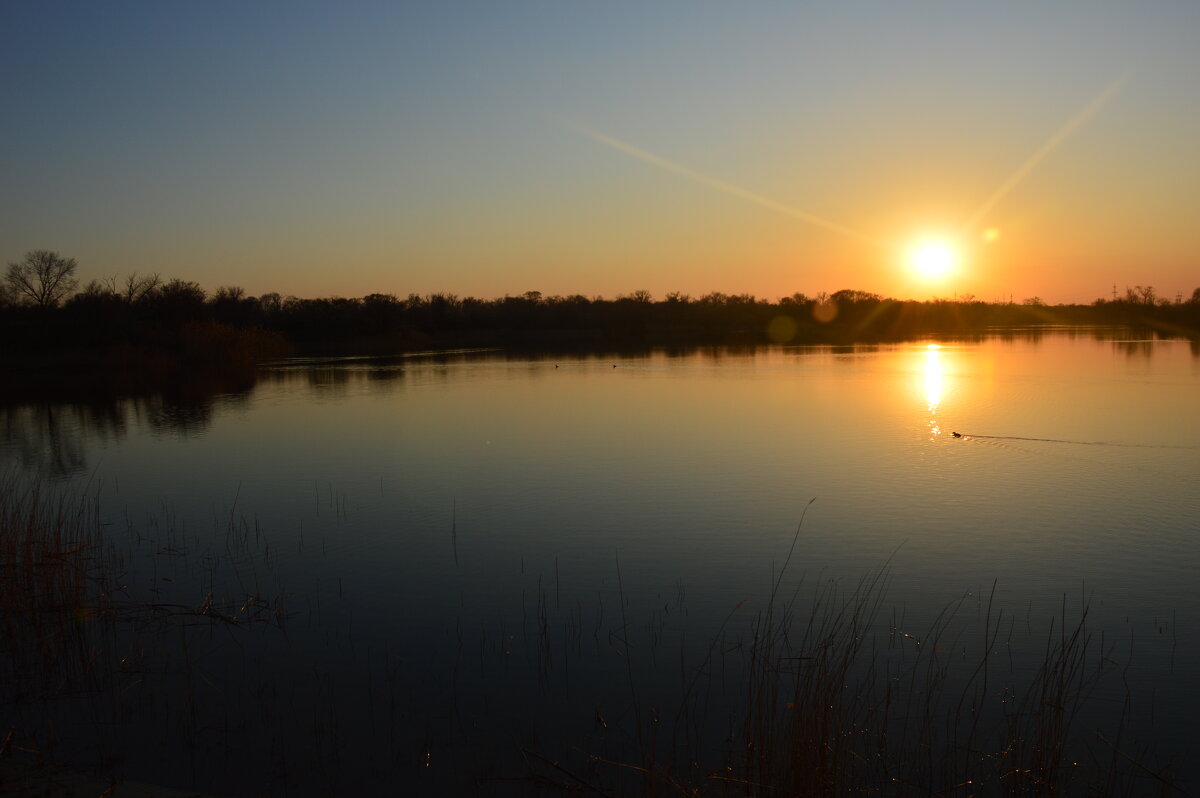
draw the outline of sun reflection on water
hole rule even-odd
[[[928,415],[928,425],[931,437],[940,435],[941,431],[937,415],[945,385],[945,369],[941,357],[941,347],[936,344],[929,344],[926,349],[926,354],[923,372],[925,393]]]

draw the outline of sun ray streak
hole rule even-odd
[[[1072,134],[1098,114],[1128,81],[1131,74],[1127,73],[1111,83],[1069,120],[1021,165],[964,223],[959,230],[959,238],[964,239],[978,225],[980,221],[997,203],[1029,174],[1045,157]]]
[[[790,217],[881,248],[894,248],[892,244],[822,217],[778,202],[735,185],[694,170],[578,123],[567,121],[569,127],[581,134],[644,162]]]

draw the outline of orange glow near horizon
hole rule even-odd
[[[1091,280],[1074,243],[1088,240],[1058,200],[1034,193],[1031,178],[1051,155],[1062,156],[1066,143],[1108,107],[1130,79],[1127,73],[1109,82],[1072,116],[1052,108],[1045,121],[1060,120],[1058,127],[1008,174],[981,174],[971,180],[981,199],[973,208],[946,194],[963,176],[931,172],[921,192],[911,192],[906,164],[890,161],[876,164],[870,174],[883,191],[859,195],[852,202],[835,191],[819,192],[805,175],[797,190],[787,181],[736,182],[713,175],[728,172],[696,168],[578,122],[558,119],[564,127],[626,157],[816,229],[798,233],[779,220],[757,219],[745,210],[690,195],[684,186],[664,182],[662,191],[678,191],[677,216],[633,216],[627,227],[640,233],[620,240],[662,243],[683,235],[695,252],[689,259],[690,275],[714,281],[694,291],[760,292],[762,288],[740,282],[756,268],[773,296],[857,288],[900,299],[925,299],[938,295],[976,296],[989,301],[1019,293],[1055,296],[1060,301],[1091,301],[1085,297],[1061,295],[1067,285]],[[903,231],[924,226],[930,237],[918,240]],[[639,252],[631,245],[617,254],[635,259]],[[645,287],[655,292],[681,289],[660,284]],[[1012,206],[1001,219],[994,214],[1004,204]],[[1087,289],[1100,293],[1106,284]],[[706,220],[696,224],[692,215]]]

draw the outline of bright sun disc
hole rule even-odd
[[[922,245],[913,250],[910,260],[914,272],[919,276],[925,279],[938,279],[946,276],[954,269],[956,257],[953,248],[941,242],[930,242]]]

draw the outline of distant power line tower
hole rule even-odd
[[[1117,285],[1114,283],[1112,287],[1112,300],[1115,302],[1117,299]]]

